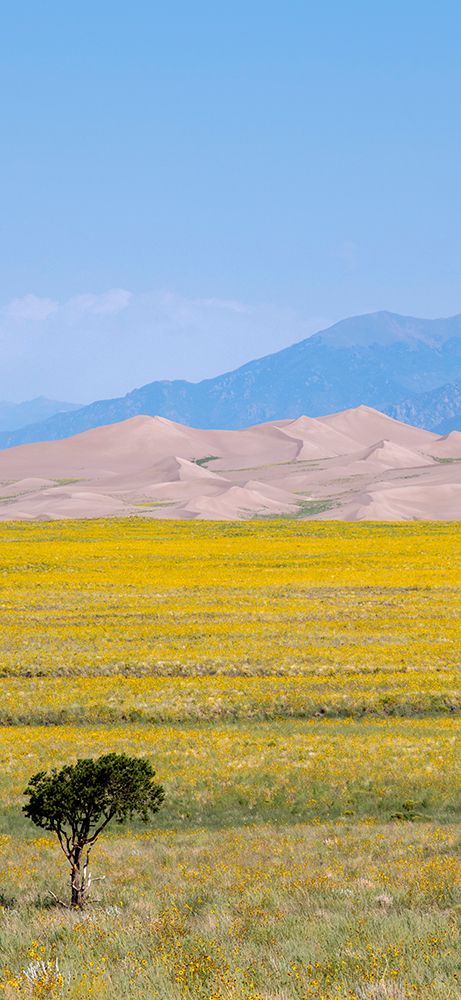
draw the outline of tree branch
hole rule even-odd
[[[92,846],[99,835],[111,820],[115,814],[115,812],[109,812],[105,819],[95,831],[91,838],[86,842]]]
[[[67,859],[70,860],[71,853],[70,850],[70,846],[69,841],[67,837],[60,828],[57,827],[56,830],[60,845]],[[66,847],[64,844],[64,837],[66,842]]]

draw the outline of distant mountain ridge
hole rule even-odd
[[[37,422],[42,422],[58,413],[81,409],[81,404],[59,401],[43,397],[39,397],[19,403],[0,401],[0,431],[13,431]]]
[[[196,383],[184,381],[153,381],[118,398],[98,401],[74,411],[59,414],[11,433],[0,433],[0,447],[5,448],[24,443],[64,438],[92,428],[121,421],[137,415],[159,415],[182,424],[199,428],[237,429],[265,421],[294,418],[301,415],[318,416],[364,404],[396,416],[400,405],[411,408],[426,421],[423,426],[434,426],[423,399],[424,395],[438,392],[443,387],[448,401],[447,383],[461,382],[461,316],[431,320],[404,317],[388,312],[379,312],[344,320],[281,351],[250,362],[231,372]],[[445,413],[443,399],[436,413],[441,423],[448,418],[461,428],[461,408],[457,419],[454,394],[449,413]],[[409,415],[399,414],[399,419],[410,419]]]

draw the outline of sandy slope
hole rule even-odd
[[[370,408],[362,407],[322,417],[270,422],[238,431],[208,431],[186,427],[159,417],[138,416],[114,425],[98,428],[61,441],[27,445],[0,452],[0,519],[39,519],[130,515],[169,518],[243,519],[258,516],[395,520],[402,519],[461,519],[461,433],[455,432],[443,437],[401,423]]]

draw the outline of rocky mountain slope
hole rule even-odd
[[[428,392],[417,394],[389,408],[388,413],[397,419],[437,432],[441,434],[446,434],[453,430],[461,430],[461,381],[457,381],[432,390]]]

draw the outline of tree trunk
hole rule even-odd
[[[77,908],[82,908],[84,900],[84,891],[81,885],[81,879],[79,870],[73,867],[71,875],[71,906]]]
[[[77,847],[71,862],[71,906],[77,908],[83,908],[87,896],[91,885],[91,876],[88,869],[89,855],[88,850],[84,864],[82,866],[82,856],[83,850],[81,847]]]

